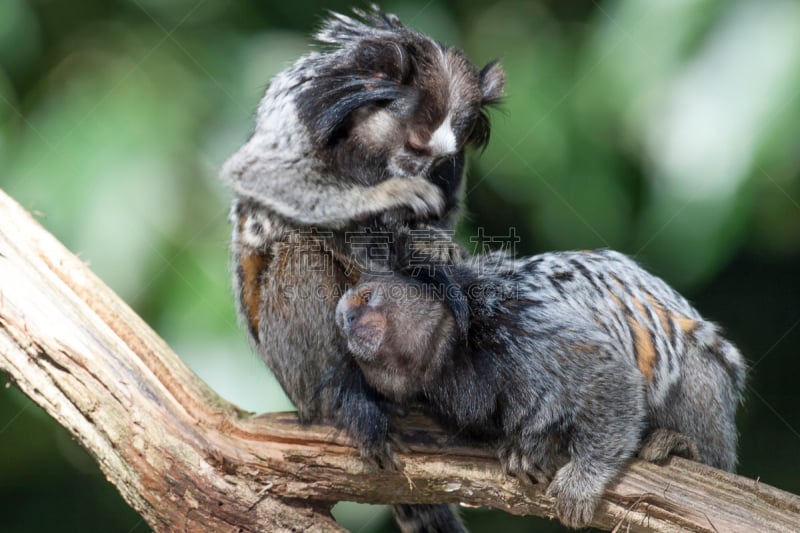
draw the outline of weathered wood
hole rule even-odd
[[[346,500],[375,503],[418,502],[454,502],[495,507],[513,513],[552,517],[552,501],[539,492],[527,490],[502,472],[488,451],[461,447],[419,417],[400,420],[402,438],[411,448],[400,456],[406,465],[401,473],[380,471],[361,461],[346,437],[327,425],[300,426],[291,412],[254,416],[223,400],[201,381],[134,312],[10,198],[0,191],[0,366],[24,393],[68,429],[95,458],[108,479],[156,531],[227,531],[340,530],[328,513],[333,501]],[[800,526],[800,498],[764,484],[677,458],[664,467],[636,461],[608,490],[593,523],[598,527],[626,531],[797,531]]]

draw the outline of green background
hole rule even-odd
[[[686,294],[706,316],[722,324],[749,360],[752,370],[739,420],[742,474],[793,492],[800,492],[798,384],[800,323],[800,3],[794,1],[723,0],[521,2],[447,1],[383,3],[410,25],[463,49],[480,65],[498,56],[507,70],[507,100],[494,114],[491,147],[471,161],[462,239],[484,228],[485,234],[506,235],[511,226],[522,239],[517,253],[526,254],[555,249],[610,247],[627,252]],[[327,8],[346,11],[350,3],[191,0],[0,0],[0,186],[37,215],[44,224],[143,316],[202,378],[228,399],[254,412],[291,407],[262,363],[251,353],[233,310],[227,252],[229,194],[217,176],[221,163],[250,133],[256,104],[271,76],[308,49],[307,37]],[[41,411],[12,386],[0,389],[0,529],[5,532],[100,531],[144,532],[149,528],[123,501],[83,450]],[[472,531],[560,528],[555,524],[480,510],[465,513]],[[342,523],[357,531],[391,531],[394,526],[382,507],[345,505],[335,510]]]

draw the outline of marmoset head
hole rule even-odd
[[[489,122],[485,107],[500,101],[504,85],[504,73],[495,61],[478,70],[460,50],[443,45],[423,34],[404,26],[396,16],[382,13],[374,6],[369,13],[355,10],[361,21],[334,12],[315,37],[325,48],[313,58],[314,74],[302,84],[295,100],[301,120],[306,124],[327,163],[362,184],[371,184],[390,177],[431,176],[438,167],[448,176],[460,181],[463,164],[463,151],[466,145],[485,146],[489,137]]]
[[[437,291],[435,286],[398,274],[377,276],[365,275],[360,282],[341,297],[336,308],[336,321],[346,340],[349,348],[370,384],[382,393],[397,400],[405,399],[422,391],[427,383],[434,382],[444,363],[448,360],[460,337],[460,329],[448,293]]]

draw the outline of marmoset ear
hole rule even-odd
[[[490,105],[499,103],[502,99],[504,94],[505,80],[505,74],[497,59],[483,67],[480,72],[481,105]]]
[[[481,149],[485,149],[490,139],[491,127],[487,107],[497,104],[502,101],[504,95],[505,79],[505,73],[497,60],[494,60],[483,67],[479,74],[479,81],[481,97],[480,102],[481,108],[472,130],[467,137],[467,142],[476,148]]]

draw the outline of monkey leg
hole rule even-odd
[[[559,462],[558,451],[558,438],[551,430],[535,434],[527,431],[523,439],[516,438],[501,445],[498,451],[498,457],[505,472],[528,484],[536,484],[542,487],[546,487],[563,461]]]
[[[646,411],[641,379],[634,371],[627,373],[617,368],[609,367],[596,373],[591,382],[592,386],[583,390],[576,406],[578,410],[566,428],[567,448],[570,458],[569,462],[558,470],[546,493],[556,499],[555,507],[557,516],[565,525],[575,528],[584,527],[590,523],[597,505],[607,485],[621,470],[629,459],[633,457],[639,445]]]
[[[695,461],[700,461],[700,453],[696,443],[693,438],[665,428],[658,428],[653,430],[646,436],[638,453],[638,457],[649,462],[659,463],[665,461],[669,455],[677,455]]]

